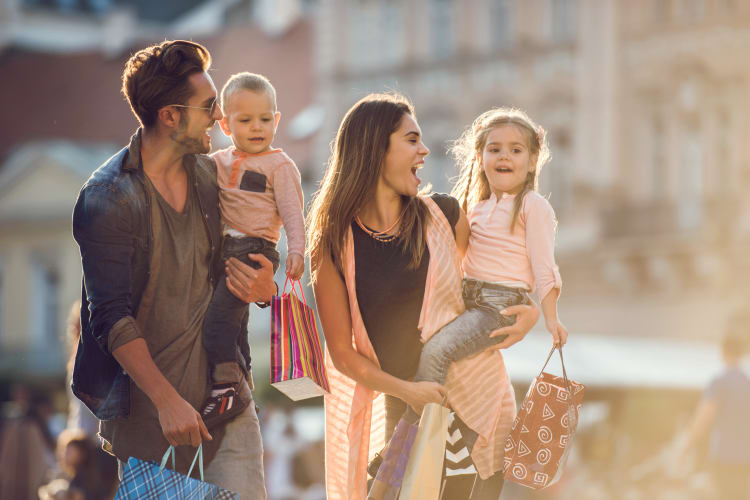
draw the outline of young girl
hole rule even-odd
[[[528,294],[535,290],[541,302],[547,328],[557,346],[566,344],[567,332],[557,316],[557,301],[562,282],[554,259],[555,214],[548,201],[536,192],[539,171],[549,158],[544,130],[538,126],[521,110],[498,108],[483,113],[455,143],[452,150],[460,169],[459,179],[452,193],[467,212],[470,229],[469,245],[463,261],[463,277],[462,292],[466,310],[432,336],[422,349],[415,380],[444,383],[451,363],[476,354],[503,340],[505,336],[489,336],[491,332],[515,322],[515,316],[505,316],[500,312],[509,306],[529,302]],[[409,453],[410,445],[407,441],[400,450],[386,449],[384,465],[379,469],[375,480],[397,486],[401,478],[384,476],[400,473],[390,464]],[[398,427],[413,425],[419,416],[409,407]],[[463,436],[470,450],[473,446],[477,435],[468,432]]]

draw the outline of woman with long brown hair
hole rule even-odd
[[[326,398],[326,478],[328,499],[365,499],[368,461],[390,437],[407,403],[419,414],[426,403],[440,402],[446,397],[466,425],[479,435],[471,456],[482,478],[494,478],[496,499],[502,486],[502,454],[504,437],[496,432],[499,422],[515,412],[513,393],[501,358],[494,349],[507,347],[522,339],[538,319],[537,306],[518,305],[504,312],[518,317],[514,325],[492,333],[509,335],[501,344],[467,361],[454,363],[445,385],[412,381],[424,340],[462,312],[460,258],[468,242],[469,226],[456,200],[448,195],[420,195],[417,173],[430,151],[424,146],[412,105],[402,96],[390,94],[371,94],[351,107],[340,125],[324,179],[315,197],[308,218],[312,279],[319,314],[325,335],[331,392]]]

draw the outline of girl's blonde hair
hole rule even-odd
[[[551,158],[546,139],[546,133],[542,127],[538,125],[524,112],[518,109],[502,107],[492,109],[481,114],[451,146],[450,152],[455,158],[460,173],[451,194],[457,198],[465,212],[477,203],[490,197],[491,191],[488,180],[480,161],[489,133],[497,127],[508,125],[516,126],[527,138],[530,156],[537,159],[533,169],[528,173],[521,191],[516,195],[512,215],[511,232],[513,232],[526,193],[537,190],[539,173],[542,167]]]
[[[406,114],[414,116],[413,106],[404,96],[394,93],[382,94],[370,94],[359,101],[347,112],[340,125],[333,145],[326,172],[318,190],[314,195],[307,218],[308,238],[307,250],[311,261],[311,280],[316,281],[320,258],[330,256],[336,268],[343,273],[342,255],[347,232],[362,205],[374,196],[377,184],[382,172],[391,134],[397,130]],[[404,253],[411,256],[410,268],[416,268],[421,261],[426,247],[424,232],[429,218],[428,208],[420,198],[403,196],[404,212],[399,231],[398,241]]]

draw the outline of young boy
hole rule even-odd
[[[304,269],[305,236],[303,214],[303,197],[300,174],[293,161],[282,150],[271,147],[280,116],[277,110],[275,89],[265,76],[244,72],[232,76],[221,90],[221,104],[224,117],[219,123],[223,132],[232,139],[233,145],[212,155],[217,165],[217,176],[224,237],[222,255],[224,259],[234,257],[256,268],[261,267],[247,254],[262,254],[272,263],[276,272],[279,264],[279,254],[276,249],[282,223],[287,236],[288,256],[286,262],[286,274],[293,280],[301,279]],[[239,391],[243,373],[237,347],[237,334],[248,317],[248,306],[228,290],[224,276],[219,281],[205,317],[203,329],[204,344],[212,371],[212,391],[200,412],[206,425],[211,427],[242,412],[249,403],[250,395]]]

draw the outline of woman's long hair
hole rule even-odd
[[[522,188],[515,198],[510,230],[513,232],[525,195],[530,191],[536,191],[538,187],[538,177],[542,167],[551,158],[544,129],[538,125],[522,110],[510,108],[495,108],[481,114],[473,123],[453,144],[450,150],[456,161],[459,171],[458,179],[451,194],[457,198],[465,212],[477,203],[490,197],[491,191],[488,180],[479,160],[483,152],[489,133],[495,128],[507,125],[514,125],[526,135],[530,155],[537,158],[533,170],[528,173]]]
[[[307,249],[311,260],[311,278],[315,283],[321,256],[330,255],[337,269],[343,273],[342,255],[347,232],[363,204],[374,197],[377,184],[382,172],[391,134],[396,131],[405,115],[414,116],[413,106],[404,96],[394,93],[384,94],[371,94],[358,101],[345,115],[338,130],[323,180],[313,198],[307,219],[308,235]],[[404,212],[397,239],[404,253],[411,256],[410,268],[416,268],[420,263],[426,247],[424,231],[429,215],[426,205],[417,197],[403,196]]]

